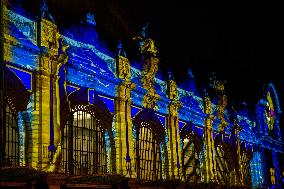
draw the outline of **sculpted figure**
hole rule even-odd
[[[140,35],[133,38],[133,40],[138,41],[139,43],[139,49],[142,55],[143,54],[150,54],[154,56],[156,56],[157,52],[154,42],[155,41],[148,37],[149,24],[147,22],[142,28],[141,34]]]

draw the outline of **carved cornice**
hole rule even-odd
[[[118,92],[118,96],[120,99],[121,100],[128,100],[130,103],[131,99],[130,94],[131,90],[133,90],[136,86],[136,84],[132,82],[128,81],[124,81],[123,83],[119,85],[117,90]]]

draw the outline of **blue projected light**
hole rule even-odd
[[[135,106],[131,106],[131,116],[132,118],[135,117],[135,116],[138,112],[142,110],[141,108]]]
[[[198,133],[201,138],[203,135],[203,128],[195,126],[194,129],[194,131]]]
[[[163,116],[159,114],[156,113],[156,114],[160,120],[164,127],[165,125],[166,127],[166,120],[165,116]]]
[[[187,124],[185,122],[181,121],[178,122],[179,126],[179,131],[183,130],[181,129]]]
[[[183,105],[178,110],[178,115],[175,119],[174,126],[178,129],[170,134],[189,132],[204,141],[203,135],[206,127],[212,126],[213,138],[218,137],[220,125],[223,117],[226,122],[224,141],[232,145],[237,138],[244,143],[247,151],[253,152],[250,163],[252,187],[262,187],[270,176],[266,155],[263,151],[267,150],[271,153],[276,179],[280,181],[281,163],[278,155],[283,152],[283,143],[281,139],[280,120],[281,109],[276,89],[272,83],[265,85],[263,98],[257,102],[255,112],[251,111],[245,102],[233,108],[228,101],[224,115],[220,118],[218,112],[220,106],[218,93],[210,90],[205,94],[210,96],[211,102],[209,106],[212,112],[205,111],[207,105],[202,92],[205,86],[198,88],[198,82],[189,68],[187,75],[183,75],[185,82],[176,82],[178,95],[177,101]],[[68,46],[66,52],[69,60],[59,68],[59,92],[58,101],[65,100],[63,97],[83,88],[88,90],[88,101],[90,106],[109,111],[113,116],[116,112],[114,99],[119,96],[119,87],[125,81],[117,76],[119,67],[116,54],[109,49],[106,42],[100,38],[96,28],[95,14],[89,12],[80,23],[64,29],[59,26],[60,46]],[[5,48],[4,57],[8,67],[15,75],[23,84],[27,91],[37,93],[39,89],[33,85],[33,70],[38,70],[43,54],[38,46],[37,25],[37,20],[28,19],[30,15],[25,15],[24,11],[8,10],[5,6],[5,18],[7,22],[4,26],[6,42],[4,42]],[[159,98],[155,103],[155,108],[148,111],[145,107],[145,95],[149,93],[142,80],[148,67],[146,57],[138,60],[129,60],[130,66],[130,82],[135,84],[135,88],[130,91],[130,100],[124,103],[131,103],[130,113],[128,108],[123,109],[127,118],[131,115],[131,119],[141,115],[142,120],[152,119],[161,123],[166,131],[167,118],[171,113],[171,100],[169,96],[169,84],[159,68],[155,71],[153,83],[155,92]],[[27,110],[18,114],[20,163],[24,165],[25,159],[25,127],[26,119],[34,120],[34,98],[38,97],[31,95]],[[166,148],[169,143],[178,151],[172,151],[177,158],[176,166],[180,168],[181,159],[178,152],[179,148],[183,149],[184,142],[182,138],[174,144],[172,140],[174,136],[169,136],[167,131],[161,146],[161,166],[163,171],[162,178],[166,179],[166,161],[167,153]],[[112,153],[110,139],[120,137],[116,126],[116,122],[112,122],[112,129],[105,132],[107,166],[108,174],[112,169]],[[126,135],[125,139],[127,146],[126,161],[130,162],[129,150],[128,129],[132,129],[132,137],[136,140],[137,134],[136,127],[126,120]],[[204,143],[199,154],[200,165],[204,166],[206,162],[206,144]],[[53,108],[50,109],[51,141],[53,138]],[[56,89],[51,84],[48,92],[53,93]],[[15,102],[20,99],[22,95],[15,95]],[[267,126],[273,116],[273,125]],[[238,136],[234,131],[240,126]],[[212,154],[216,153],[212,144]],[[271,104],[267,98],[269,92]],[[52,141],[50,147],[55,149]],[[53,67],[50,71],[54,71]]]
[[[26,88],[27,90],[31,91],[32,89],[32,73],[16,68],[15,67],[7,66],[10,70],[14,72],[16,76],[20,79]]]
[[[89,89],[88,92],[88,100],[90,104],[94,104],[94,89]]]
[[[255,187],[260,187],[263,181],[263,175],[262,164],[262,160],[260,152],[254,152],[253,154],[253,158],[250,163],[251,170],[252,176],[252,186]]]
[[[99,95],[100,99],[105,103],[111,113],[114,113],[114,99],[113,99]]]
[[[68,95],[77,90],[79,90],[79,88],[71,85],[67,85],[66,87],[67,95]]]

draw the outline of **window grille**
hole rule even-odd
[[[105,141],[104,132],[101,126],[100,120],[96,119],[93,115],[85,111],[81,111],[79,110],[70,115],[69,119],[66,124],[64,128],[63,135],[62,158],[63,168],[65,172],[74,175],[81,175],[102,173],[106,173],[107,169],[106,154]]]
[[[140,127],[137,128],[137,138],[135,147],[136,153],[136,168],[137,174],[139,179],[150,180],[156,180],[161,179],[161,171],[162,169],[161,160],[160,141],[157,140],[155,136],[148,123],[142,122]]]
[[[5,112],[4,123],[5,123],[3,136],[5,144],[4,163],[4,165],[13,167],[15,166],[19,166],[20,161],[19,144],[19,135],[18,122],[18,118],[16,112],[11,103],[7,103],[5,108]]]

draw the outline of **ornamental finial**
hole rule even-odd
[[[86,14],[86,16],[85,21],[90,24],[94,26],[96,26],[95,15],[94,13],[90,12]]]
[[[149,24],[147,21],[143,26],[141,32],[141,34],[133,38],[134,41],[138,41],[139,43],[139,49],[142,55],[143,54],[149,54],[154,56],[158,53],[153,40],[152,39],[148,37],[149,31]]]
[[[40,6],[40,15],[41,19],[46,19],[54,23],[55,23],[55,21],[53,17],[49,12],[48,7],[46,0],[42,0]]]
[[[126,58],[127,57],[126,54],[125,50],[123,49],[123,45],[121,40],[119,40],[117,46],[118,51],[118,55],[122,56]]]

